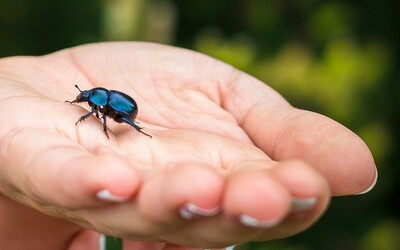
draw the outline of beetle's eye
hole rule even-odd
[[[89,97],[89,93],[86,91],[84,91],[80,94],[82,94],[82,97],[87,98]]]

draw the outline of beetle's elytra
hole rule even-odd
[[[106,117],[108,116],[118,123],[124,123],[128,124],[141,133],[152,138],[152,136],[142,131],[142,128],[135,124],[135,119],[138,112],[138,108],[135,100],[126,94],[122,92],[114,90],[108,90],[104,88],[100,87],[95,88],[88,90],[81,90],[76,84],[75,86],[80,92],[76,99],[72,101],[64,101],[71,104],[75,103],[86,102],[92,107],[91,111],[85,115],[79,118],[76,124],[83,121],[90,116],[94,114],[100,119],[99,112],[102,114],[103,125],[103,129],[105,134],[109,139],[109,135],[107,129]]]

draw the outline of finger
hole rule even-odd
[[[93,223],[93,227],[109,235],[128,237],[132,239],[144,239],[152,234],[160,240],[189,245],[195,245],[196,236],[186,238],[172,233],[186,226],[189,228],[192,223],[203,218],[211,218],[220,212],[224,191],[225,177],[227,171],[238,162],[248,158],[256,161],[269,159],[262,151],[251,145],[240,143],[234,140],[202,132],[166,131],[156,133],[148,146],[151,153],[151,160],[143,158],[143,154],[134,147],[124,147],[124,152],[131,163],[152,161],[152,164],[138,170],[142,180],[141,187],[134,200],[117,208],[113,207],[98,208],[90,213],[86,213],[94,218],[86,218]]]
[[[289,199],[285,203],[281,203],[282,208],[287,210],[285,216],[275,220],[262,220],[260,215],[251,216],[251,220],[238,220],[248,229],[239,227],[239,231],[234,231],[234,233],[241,232],[244,236],[246,232],[253,237],[246,240],[259,240],[263,241],[282,238],[299,233],[312,225],[321,215],[325,210],[328,204],[330,195],[329,188],[325,178],[309,165],[299,161],[290,161],[273,165],[268,171],[269,177],[280,184],[285,189],[288,194]],[[269,214],[273,214],[273,212],[265,209],[257,211],[265,216]],[[269,188],[268,192],[275,192]],[[231,209],[236,209],[233,205]]]
[[[159,250],[164,249],[165,244],[163,243],[152,242],[138,241],[124,240],[123,243],[123,250]]]
[[[202,164],[191,162],[180,162],[169,166],[157,175],[145,181],[137,198],[138,204],[138,208],[141,212],[143,216],[151,222],[156,224],[158,228],[152,228],[153,232],[160,230],[163,232],[178,228],[187,223],[192,219],[202,217],[211,217],[220,212],[220,204],[223,191],[223,176],[217,172],[215,168]],[[146,227],[141,227],[142,231]]]
[[[172,221],[172,226],[176,226],[176,220],[178,216],[182,219],[191,219],[201,217],[210,217],[215,215],[220,211],[221,199],[223,192],[225,169],[229,170],[233,166],[244,159],[261,160],[270,160],[264,153],[255,147],[222,137],[200,132],[189,132],[181,131],[175,134],[169,132],[157,134],[152,141],[152,151],[157,152],[157,159],[152,165],[158,165],[161,170],[152,171],[150,178],[143,177],[143,183],[137,199],[138,203],[137,208],[143,213],[145,218],[151,218],[151,220],[166,224]],[[134,151],[126,153],[133,155],[132,163],[141,157],[136,155]],[[147,227],[141,225],[142,229]],[[145,176],[150,174],[141,174]]]
[[[341,195],[356,194],[369,189],[376,179],[376,168],[371,153],[363,141],[351,131],[334,121],[322,115],[293,108],[274,91],[262,83],[244,74],[240,74],[234,82],[230,82],[230,91],[223,106],[233,114],[257,146],[264,150],[269,156],[278,161],[295,158],[302,159],[319,169],[327,178],[331,186],[333,195]],[[249,95],[253,98],[243,98]],[[236,109],[239,105],[243,109]]]
[[[205,248],[198,248],[188,247],[180,246],[169,244],[168,244],[162,249],[165,250],[230,250],[234,249],[229,247],[227,248],[217,248],[219,249],[214,248],[210,249],[212,248],[203,249]]]
[[[306,229],[316,222],[326,209],[330,199],[330,192],[328,184],[324,177],[309,165],[300,161],[287,161],[289,162],[284,162],[271,169],[270,173],[274,178],[287,188],[291,198],[289,214],[275,227],[266,229],[259,233],[256,239],[259,240],[264,240],[277,239],[294,235]]]
[[[135,193],[140,183],[139,177],[126,161],[111,153],[104,153],[104,148],[98,148],[98,155],[90,153],[78,144],[52,131],[45,131],[27,128],[12,131],[3,137],[0,152],[0,157],[2,164],[2,171],[5,178],[14,189],[14,193],[7,194],[21,201],[30,204],[37,202],[37,205],[44,204],[58,206],[66,208],[76,208],[84,206],[100,204],[107,200],[119,201],[127,199]]]
[[[167,244],[163,249],[164,250],[205,250],[201,248],[189,247],[185,247],[171,244]]]
[[[329,191],[327,183],[319,173],[307,164],[296,161],[292,162],[276,163],[258,161],[254,162],[243,161],[237,165],[237,171],[228,176],[223,199],[222,213],[215,217],[192,224],[190,230],[184,226],[178,233],[185,233],[210,246],[223,246],[256,240],[266,240],[280,238],[294,234],[307,228],[323,213],[329,200]]]
[[[77,234],[72,240],[72,241],[68,247],[68,250],[99,250],[104,249],[99,245],[101,245],[101,241],[99,239],[104,236],[96,232],[87,230],[83,230]]]
[[[289,211],[290,195],[286,187],[275,180],[265,168],[255,168],[255,165],[261,165],[261,162],[257,163],[244,161],[238,164],[237,168],[241,170],[232,173],[228,181],[224,198],[224,213],[232,217],[236,218],[243,223],[247,224],[258,223],[263,224],[267,227],[275,225],[281,221]],[[268,167],[272,164],[269,162],[264,162],[264,166]]]
[[[197,219],[211,217],[220,212],[219,205],[223,189],[223,181],[222,177],[215,168],[203,164],[189,163],[178,163],[166,170],[158,169],[150,169],[147,174],[142,174],[145,176],[139,192],[135,198],[117,206],[110,206],[82,209],[77,213],[85,215],[85,221],[89,221],[90,225],[83,223],[81,224],[94,229],[108,235],[136,240],[145,240],[149,239],[156,240],[163,242],[173,242],[182,245],[189,245],[193,244],[193,239],[187,239],[180,234],[173,234],[177,229],[190,224]],[[75,217],[73,211],[71,217]],[[186,208],[189,203],[190,208]]]

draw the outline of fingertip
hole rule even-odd
[[[207,165],[189,162],[180,162],[169,166],[158,173],[153,174],[151,178],[145,180],[138,197],[138,205],[141,211],[153,220],[162,223],[176,222],[178,216],[183,219],[190,220],[199,217],[211,217],[219,213],[222,194],[224,185],[223,178],[215,169]]]
[[[336,162],[337,166],[326,170],[328,179],[331,185],[332,193],[335,196],[362,194],[366,193],[372,189],[376,183],[378,175],[373,156],[367,145],[365,143],[360,137],[351,131],[345,128],[337,137],[342,140],[342,144],[336,155]]]
[[[356,188],[359,190],[355,190],[354,194],[363,194],[367,193],[373,189],[377,182],[378,176],[378,170],[375,163],[372,153],[369,149],[365,142],[360,138],[356,136],[360,145],[358,154],[360,159],[359,163],[355,160],[354,164],[359,164],[360,168],[358,172],[359,176],[357,184],[360,185]]]
[[[273,159],[278,160],[300,159],[310,164],[324,175],[328,182],[333,196],[354,195],[352,194],[364,193],[370,190],[377,178],[376,167],[372,153],[364,141],[355,133],[341,124],[323,115],[308,111],[295,109],[288,113],[285,122],[287,125],[284,132],[279,138],[279,140],[273,151]]]
[[[187,219],[200,216],[210,217],[219,213],[224,183],[221,175],[211,167],[203,164],[187,163],[179,163],[173,167],[169,167],[166,172],[165,191],[165,200],[168,206],[172,208],[179,207],[179,212],[185,211],[180,215]],[[190,216],[183,216],[183,214],[190,214]]]
[[[305,162],[300,160],[290,160],[282,162],[271,170],[271,173],[284,185],[289,189],[293,197],[301,198],[316,197],[322,195],[320,194],[328,195],[330,191],[328,182],[318,171],[311,166]]]
[[[119,157],[114,155],[104,155],[100,156],[96,156],[95,163],[93,164],[94,168],[93,167],[91,175],[87,180],[88,188],[93,190],[92,194],[95,192],[100,200],[106,201],[121,202],[128,199],[130,197],[137,191],[140,185],[140,178],[138,174],[130,164]]]
[[[373,180],[368,182],[371,184],[364,189],[360,192],[356,193],[356,195],[360,195],[365,194],[371,191],[375,186],[377,182],[378,178],[378,172],[376,166],[375,169],[375,175],[373,175],[372,179]]]
[[[171,166],[167,171],[167,182],[165,183],[166,193],[166,198],[170,200],[173,203],[185,202],[184,204],[190,202],[200,207],[209,208],[213,208],[218,204],[221,199],[224,182],[222,176],[212,167],[204,164],[188,163],[181,163],[176,165],[172,168]]]
[[[266,228],[275,226],[282,220],[289,211],[291,198],[289,193],[285,186],[278,182],[269,174],[269,170],[261,169],[240,170],[229,178],[225,193],[224,204],[224,213],[234,217],[238,217],[239,221],[243,224],[252,227]]]
[[[287,188],[291,196],[291,206],[290,208],[291,212],[304,212],[313,210],[316,207],[318,207],[317,212],[319,215],[327,206],[330,199],[330,190],[328,182],[324,177],[324,176],[311,166],[305,162],[300,160],[291,160],[289,161],[282,162],[271,170],[271,174],[283,185]]]
[[[140,185],[140,179],[138,175],[129,164],[117,156],[113,155],[90,155],[77,158],[68,163],[69,166],[65,166],[63,170],[64,174],[61,187],[63,188],[64,193],[69,194],[70,201],[71,205],[82,206],[95,204],[99,202],[122,202],[134,195]]]
[[[96,196],[99,200],[111,202],[122,202],[126,201],[129,197],[125,196],[118,196],[112,193],[110,190],[106,189],[102,189],[96,193]]]
[[[101,241],[103,238],[104,240],[104,235],[100,234],[97,232],[92,231],[88,230],[83,230],[77,234],[71,241],[67,249],[70,250],[104,250],[104,247]]]
[[[107,167],[103,173],[104,177],[103,178],[107,180],[106,183],[110,186],[110,190],[115,191],[113,192],[119,196],[125,196],[132,195],[135,190],[137,190],[140,185],[140,177],[138,173],[132,165],[118,157],[117,159],[113,157],[108,161]],[[118,163],[113,162],[116,160]]]

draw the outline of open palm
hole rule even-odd
[[[130,239],[159,242],[198,247],[220,247],[252,240],[265,240],[288,236],[303,230],[313,223],[326,207],[331,195],[347,195],[359,193],[367,189],[376,177],[374,163],[368,148],[356,135],[337,123],[323,116],[291,107],[281,96],[261,82],[227,65],[195,52],[158,45],[141,43],[106,43],[73,48],[42,57],[18,57],[1,59],[0,67],[0,190],[5,196],[34,209],[25,212],[43,222],[43,228],[55,225],[65,229],[55,233],[54,244],[60,247],[82,245],[84,241],[56,240],[70,237],[82,228],[74,224],[103,233]],[[128,125],[108,121],[110,139],[104,134],[100,120],[93,116],[76,125],[76,121],[90,109],[86,103],[69,105],[65,100],[73,101],[78,94],[74,84],[85,90],[100,87],[122,91],[135,99],[139,109],[137,121],[152,138],[140,134]],[[67,221],[36,214],[35,210]],[[11,204],[7,197],[1,197],[0,202]],[[25,206],[13,204],[17,212]]]

